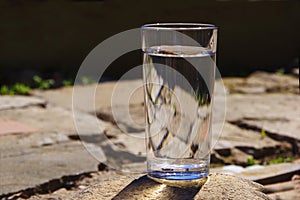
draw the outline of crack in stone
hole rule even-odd
[[[288,142],[292,147],[292,153],[295,155],[299,155],[300,153],[300,141],[294,138],[287,136],[282,135],[279,133],[273,132],[266,130],[265,129],[265,134],[266,132],[267,136],[274,140],[282,143],[283,142]],[[255,131],[259,133],[261,132],[262,128],[254,125],[251,125],[245,122],[243,122],[244,118],[242,119],[241,119],[233,121],[229,121],[229,123],[238,127],[242,129],[251,130]]]
[[[29,188],[18,191],[0,195],[0,199],[7,200],[5,199],[13,200],[21,198],[26,198],[26,199],[34,195],[39,194],[48,194],[53,193],[53,192],[62,188],[69,190],[77,186],[77,181],[81,180],[83,178],[87,177],[92,178],[91,173],[94,173],[92,172],[85,172],[79,174],[62,176],[61,178],[53,179],[46,182],[38,185],[34,187]]]
[[[278,121],[283,122],[288,122],[291,120],[286,119],[288,118],[276,117],[271,117],[273,118],[265,117],[244,117],[243,120],[258,121],[262,120],[272,122]]]

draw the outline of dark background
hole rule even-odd
[[[197,0],[193,1],[185,0],[153,0],[149,1],[131,0],[86,0],[76,1],[66,0],[62,1],[38,0],[34,1],[16,0],[0,0],[0,83],[16,79],[20,80],[36,73],[61,76],[74,76],[86,55],[98,44],[110,36],[129,29],[139,27],[143,24],[157,22],[192,22],[213,23],[219,27],[218,38],[218,49],[217,64],[223,76],[244,76],[257,69],[270,71],[274,71],[283,68],[288,72],[292,67],[298,66],[300,50],[300,19],[300,0],[278,1],[218,0]],[[132,67],[141,63],[140,51],[135,51],[119,58],[110,66],[105,75],[110,78],[116,78]]]

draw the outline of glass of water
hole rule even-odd
[[[144,99],[145,97],[146,133],[147,163],[148,176],[156,181],[170,185],[188,185],[203,184],[208,176],[209,171],[211,144],[211,126],[213,93],[215,77],[215,67],[217,36],[217,27],[209,24],[187,23],[161,23],[157,24],[148,24],[141,27],[142,36],[143,66]]]

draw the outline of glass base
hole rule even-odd
[[[154,171],[148,172],[148,175],[155,178],[170,180],[180,181],[181,180],[193,180],[197,179],[206,178],[208,175],[208,170],[204,170],[206,171],[198,172],[168,172]]]
[[[208,176],[209,172],[209,161],[189,160],[176,160],[176,165],[174,160],[161,159],[161,160],[156,159],[155,162],[148,162],[148,177],[158,182],[163,183],[167,185],[178,186],[200,186],[204,184]],[[191,162],[195,162],[192,165]]]
[[[206,171],[200,172],[166,172],[156,171],[148,172],[148,177],[152,179],[157,182],[165,184],[170,186],[183,187],[201,187],[206,181],[209,173],[207,169]]]

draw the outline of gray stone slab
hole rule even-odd
[[[111,107],[112,101],[112,97],[115,96],[114,101],[114,105],[128,105],[128,100],[130,104],[141,104],[143,101],[142,81],[138,79],[139,80],[130,80],[115,82],[106,82],[98,84],[84,85],[78,85],[74,87],[66,87],[57,89],[42,91],[37,90],[32,92],[33,95],[46,99],[49,103],[70,109],[72,108],[72,103],[74,103],[74,108],[82,111],[92,113],[99,109],[104,108]],[[76,94],[73,96],[77,99],[72,100],[73,95],[74,90]]]
[[[45,106],[46,102],[46,101],[40,98],[28,96],[22,96],[15,95],[11,96],[0,96],[0,110],[13,109],[26,107],[31,106]]]
[[[292,75],[288,75],[277,73],[258,72],[255,72],[246,78],[223,78],[225,84],[231,93],[255,94],[270,93],[290,93],[299,94],[299,82],[298,77]]]
[[[132,94],[130,103],[126,103],[126,98],[119,97],[117,98],[113,98],[113,105],[106,105],[109,106],[104,108],[105,104],[100,108],[96,110],[97,116],[102,119],[108,121],[115,123],[120,129],[126,132],[140,132],[144,130],[145,124],[145,110],[143,102],[143,92],[140,87]],[[222,123],[225,119],[226,93],[225,89],[222,85],[220,81],[216,82],[215,92],[213,116],[213,123]],[[177,88],[175,88],[175,92],[178,90],[181,97],[177,96],[178,105],[181,110],[181,116],[187,117],[194,116],[190,114],[195,112],[196,107],[194,100],[191,96]],[[129,84],[126,82],[121,82],[119,85],[122,95],[126,97],[126,93],[130,90],[125,87],[133,87],[130,85],[138,85],[140,80],[136,80],[136,81]],[[177,112],[178,116],[180,114],[178,110]],[[218,131],[219,129],[215,129]]]
[[[126,106],[115,106],[114,108],[110,107],[102,108],[96,111],[97,116],[101,119],[112,123],[118,127],[118,128],[124,132],[130,133],[143,132],[145,129],[145,127],[144,106],[141,104],[132,104],[134,105]]]
[[[64,188],[61,188],[51,193],[47,194],[42,194],[36,193],[29,197],[29,200],[33,200],[48,199],[46,200],[52,199],[56,199],[71,200],[73,196],[75,196],[78,191],[81,190],[85,189],[90,186],[96,184],[106,181],[118,179],[122,179],[123,176],[112,171],[100,171],[98,172],[90,173],[88,177],[84,177],[76,181],[76,187],[73,188],[68,190]],[[25,194],[23,193],[19,193],[11,196],[9,198],[13,196],[16,197],[20,197]]]
[[[77,126],[75,126],[72,112],[64,108],[60,107],[47,106],[47,108],[32,106],[14,109],[0,110],[0,118],[6,120],[13,120],[30,126],[38,130],[33,133],[10,135],[5,135],[1,136],[0,145],[0,156],[1,160],[0,167],[0,178],[1,176],[0,194],[14,192],[23,189],[29,188],[56,178],[67,175],[71,175],[91,171],[96,171],[99,162],[105,162],[107,157],[99,144],[85,143],[85,147],[81,141],[74,141],[69,138],[73,136],[79,137],[77,128],[80,127],[80,130],[85,130],[80,134],[96,134],[103,137],[103,129],[99,124],[101,121],[96,117],[86,113],[80,113],[78,117]],[[97,160],[92,156],[97,155]]]
[[[33,152],[37,148],[42,148],[46,146],[63,143],[70,142],[70,141],[67,135],[59,133],[51,132],[45,133],[41,132],[37,132],[33,134],[11,135],[1,136],[0,141],[0,158],[10,157],[15,156],[19,156]]]
[[[268,184],[285,181],[290,180],[293,175],[299,173],[300,171],[300,164],[295,162],[293,163],[283,163],[271,165],[264,166],[258,165],[256,165],[244,168],[239,166],[230,166],[232,167],[227,166],[220,168],[213,168],[211,172],[224,173],[244,178],[264,184]],[[240,168],[238,171],[236,167]]]
[[[273,94],[251,95],[232,94],[227,97],[227,120],[232,121],[237,121],[244,122],[250,125],[253,125],[261,129],[275,133],[291,137],[300,140],[300,108],[298,105],[300,101],[300,96],[291,94]]]
[[[235,175],[242,177],[255,181],[265,184],[273,183],[275,182],[279,182],[287,179],[289,181],[292,176],[292,175],[300,172],[300,165],[295,163],[280,163],[282,164],[278,164],[266,166],[262,168],[256,169],[250,169],[252,168]]]
[[[132,88],[140,88],[141,80],[122,82],[115,90],[116,82],[105,83],[83,86],[75,86],[78,90],[76,109],[77,128],[75,127],[72,110],[72,88],[68,87],[60,89],[43,91],[35,91],[34,95],[46,99],[49,103],[47,107],[43,108],[34,103],[23,106],[0,109],[0,118],[18,121],[36,128],[39,132],[35,134],[31,134],[11,136],[1,136],[0,146],[1,158],[1,174],[6,173],[8,187],[11,192],[17,188],[28,187],[28,180],[30,186],[47,180],[51,178],[78,172],[85,172],[91,168],[89,158],[77,159],[76,155],[86,157],[91,156],[80,151],[85,148],[77,141],[70,141],[69,136],[76,136],[79,128],[84,136],[85,141],[93,153],[101,151],[112,165],[121,166],[123,171],[140,170],[145,171],[144,164],[145,146],[142,127],[144,119],[142,90],[138,89],[132,93]],[[298,138],[299,122],[299,108],[298,103],[300,99],[299,95],[291,94],[277,94],[273,93],[256,95],[252,94],[231,94],[227,96],[227,120],[233,122],[240,121],[260,128],[269,131],[295,138]],[[245,130],[229,123],[225,123],[222,135],[214,135],[214,141],[219,141],[215,146],[215,150],[234,150],[238,147],[244,147],[255,150],[274,149],[274,152],[282,146],[281,141],[275,141],[269,137],[262,137],[259,131]],[[214,126],[222,126],[222,114],[217,113],[222,107],[224,100],[221,93],[216,93],[214,113],[217,118],[214,122]],[[118,122],[124,127],[117,127],[111,111],[111,99],[116,100],[113,107],[117,108]],[[93,114],[94,110],[107,114],[109,120],[105,122],[99,120]],[[95,109],[86,97],[96,89],[95,99],[89,99],[95,101]],[[35,164],[30,173],[25,170],[24,181],[21,180],[22,168],[29,169],[30,163]],[[106,133],[99,140],[91,141],[95,134]],[[12,174],[18,175],[14,184]],[[102,141],[103,137],[108,137],[109,141]],[[126,117],[129,110],[131,119]],[[2,159],[5,159],[5,163],[12,163],[3,165]],[[58,173],[52,171],[56,166]],[[264,81],[258,81],[261,87]],[[17,162],[21,168],[17,170]],[[237,151],[236,156],[242,155]],[[48,163],[51,168],[46,168]],[[73,165],[68,168],[69,164]],[[253,87],[247,83],[249,87]],[[115,92],[119,90],[123,92]],[[129,105],[129,109],[125,108]],[[263,90],[269,92],[270,90]]]
[[[88,133],[99,133],[103,131],[103,129],[101,126],[101,121],[96,118],[98,117],[88,114],[84,113],[80,113],[77,115],[76,126],[75,125],[74,117],[72,112],[64,108],[60,107],[47,106],[46,108],[36,107],[29,107],[17,109],[1,110],[0,113],[0,118],[4,119],[17,121],[28,125],[42,132],[55,132],[73,134],[77,134],[77,129],[83,130]]]
[[[270,137],[264,137],[258,132],[251,130],[242,129],[237,126],[231,124],[226,122],[224,125],[221,135],[213,135],[212,143],[214,151],[220,160],[221,159],[225,163],[231,163],[243,165],[247,165],[248,159],[250,155],[258,159],[263,160],[273,158],[276,153],[288,152],[292,152],[292,145],[271,139]]]
[[[300,187],[300,176],[298,175],[294,175],[290,181],[287,181],[276,183],[265,185],[265,190],[263,190],[267,193],[274,193],[286,191],[292,190],[296,189],[295,190],[299,187]]]
[[[284,192],[273,193],[268,195],[271,199],[276,200],[280,199],[285,200],[293,200],[300,199],[300,195],[299,190],[298,190],[294,189],[296,190],[282,191]]]
[[[290,181],[283,182],[267,185],[266,186],[264,191],[273,199],[278,199],[291,200],[300,199],[300,175],[294,175]]]
[[[277,148],[280,146],[280,142],[275,141],[268,137],[263,138],[261,134],[251,130],[245,130],[226,122],[224,125],[223,130],[221,135],[214,135],[213,140],[213,144],[215,141],[215,143],[214,149],[218,150],[221,149],[232,149],[238,147],[252,147],[256,149],[261,149],[270,147]]]
[[[63,176],[69,175],[73,175],[85,172],[96,171],[99,161],[93,158],[85,149],[80,142],[70,142],[66,143],[62,143],[38,148],[32,148],[25,152],[17,152],[16,149],[10,149],[16,154],[4,155],[1,152],[0,175],[1,179],[0,186],[0,194],[15,192],[47,182],[53,179],[57,179]],[[103,162],[106,159],[103,153]]]
[[[280,141],[276,141],[268,137],[263,137],[260,132],[242,129],[235,125],[225,122],[222,133],[218,132],[223,127],[222,118],[222,114],[219,107],[225,99],[221,98],[224,93],[217,91],[217,95],[215,99],[215,110],[213,124],[213,139],[212,146],[219,152],[225,150],[225,151],[229,150],[229,153],[232,154],[233,158],[236,162],[246,164],[248,155],[254,155],[267,153],[269,157],[271,151],[276,152],[282,148],[286,151],[292,151],[292,146],[284,146]],[[98,116],[100,115],[105,116],[107,121],[112,122],[106,129],[106,133],[111,136],[111,141],[115,144],[123,144],[123,149],[138,155],[144,155],[145,149],[143,139],[143,132],[138,132],[143,118],[143,106],[140,104],[130,105],[129,111],[122,106],[118,107],[116,112],[118,115],[123,117],[114,118],[110,108],[99,110]],[[250,150],[242,153],[244,157],[240,158],[241,153],[234,153],[238,151],[236,148],[245,148]],[[243,114],[241,109],[240,114],[237,119]],[[126,114],[130,113],[130,119]],[[244,94],[240,96],[243,98]],[[247,109],[247,107],[242,109]]]

